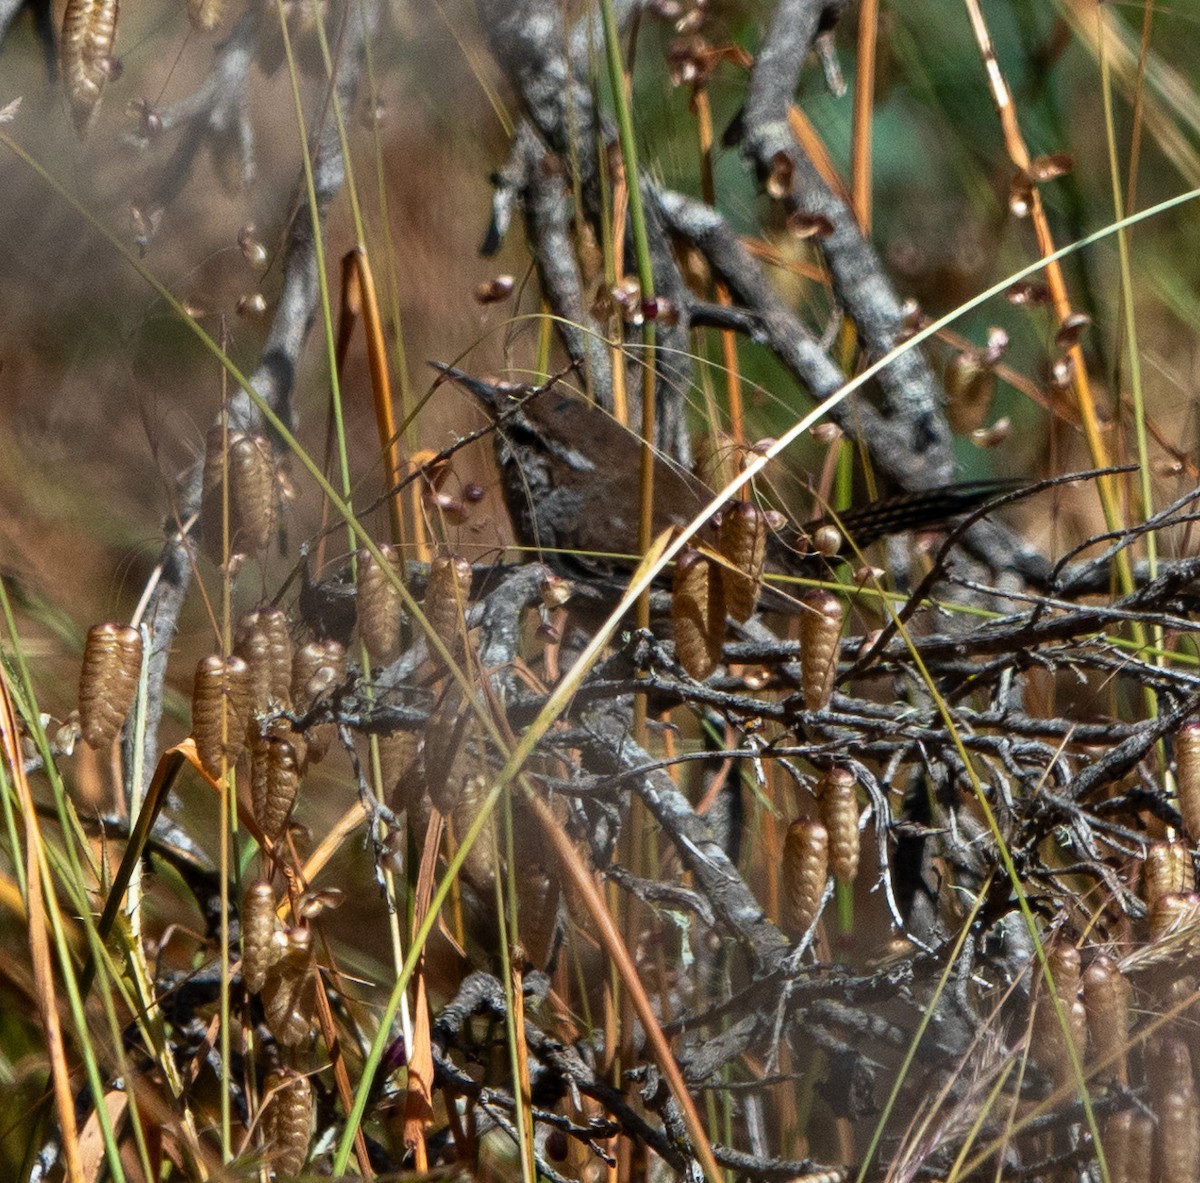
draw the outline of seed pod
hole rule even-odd
[[[420,794],[424,788],[423,773],[420,766],[419,751],[420,737],[416,731],[398,731],[378,737],[380,767],[383,795],[383,799],[394,812],[399,813],[408,808],[414,797]]]
[[[118,0],[68,0],[64,14],[60,42],[60,68],[76,129],[80,136],[85,134],[98,108],[104,84],[113,72],[113,49],[118,18]]]
[[[800,623],[801,661],[801,677],[805,709],[811,711],[821,711],[828,705],[836,677],[840,635],[844,617],[844,610],[838,597],[826,591],[814,591],[803,597],[804,610]]]
[[[291,703],[290,686],[292,667],[292,644],[285,614],[278,608],[265,608],[245,614],[238,625],[234,650],[250,667],[253,711],[265,712],[274,706],[286,708]]]
[[[818,916],[824,893],[828,871],[828,833],[823,823],[813,820],[798,820],[790,824],[786,837],[783,858],[783,877],[788,908],[788,925],[792,935],[799,937],[808,931]]]
[[[262,995],[268,1026],[278,1041],[285,1046],[295,1046],[309,1033],[315,1011],[317,984],[314,969],[314,957],[311,931],[306,927],[296,927],[288,930],[283,950],[270,971]]]
[[[213,31],[221,24],[225,14],[226,7],[225,0],[188,0],[187,7],[189,20],[195,30],[201,33],[209,33]]]
[[[1146,1074],[1151,1083],[1155,1096],[1160,1099],[1172,1091],[1193,1089],[1193,1075],[1191,1055],[1187,1045],[1181,1038],[1168,1036],[1152,1041],[1147,1047],[1145,1053]]]
[[[1173,1088],[1160,1098],[1155,1108],[1158,1120],[1157,1139],[1157,1153],[1160,1178],[1166,1183],[1195,1183],[1200,1176],[1200,1110],[1194,1089],[1190,1086]]]
[[[459,802],[465,782],[481,770],[478,759],[479,725],[474,712],[465,706],[461,692],[456,685],[452,684],[427,720],[424,736],[424,760],[425,782],[433,805],[444,815],[449,816]]]
[[[1193,892],[1181,892],[1163,894],[1150,906],[1148,920],[1150,944],[1170,943],[1181,958],[1186,952],[1200,945],[1200,896]]]
[[[273,887],[265,879],[250,882],[246,889],[240,918],[243,950],[242,969],[243,982],[250,993],[259,993],[265,984],[268,972],[280,951],[274,939],[277,926],[275,910],[276,900]]]
[[[357,607],[359,627],[363,641],[373,661],[385,664],[394,660],[399,650],[401,631],[401,594],[394,581],[399,569],[399,558],[391,546],[383,545],[378,549],[392,569],[391,573],[378,563],[370,551],[364,550],[359,554],[357,572]]]
[[[1142,866],[1142,897],[1150,907],[1162,896],[1169,893],[1193,892],[1195,888],[1194,865],[1188,848],[1180,841],[1155,841],[1148,848]]]
[[[846,768],[835,766],[823,776],[817,787],[817,795],[821,816],[829,835],[829,863],[834,876],[845,885],[856,879],[860,855],[859,814],[855,776]]]
[[[725,609],[735,621],[744,622],[753,615],[760,591],[766,554],[767,526],[765,515],[759,507],[749,502],[739,502],[723,514],[719,538],[719,550],[735,570],[722,569],[721,574],[725,599]]]
[[[541,864],[536,862],[518,864],[516,882],[520,940],[527,960],[535,969],[546,970],[556,949],[559,931],[559,908],[560,892],[558,879]]]
[[[251,795],[255,819],[266,837],[276,843],[280,840],[294,805],[298,787],[300,762],[296,748],[288,736],[259,733],[255,738],[251,748]]]
[[[708,677],[720,662],[725,630],[725,615],[721,573],[700,552],[686,547],[676,560],[673,583],[672,614],[676,658],[689,675],[699,681]]]
[[[1082,1057],[1086,1048],[1087,1020],[1086,1010],[1079,996],[1081,956],[1073,944],[1063,942],[1047,949],[1046,957],[1054,983],[1054,988],[1077,1054]],[[1067,1040],[1054,1004],[1050,998],[1044,977],[1038,975],[1034,996],[1033,1049],[1036,1061],[1051,1072],[1059,1083],[1071,1078],[1073,1071]]]
[[[291,697],[297,711],[306,711],[323,695],[343,683],[347,675],[345,648],[338,641],[328,639],[308,643],[295,653],[292,666]],[[330,723],[307,728],[307,745],[306,764],[320,763],[336,735],[336,728]]]
[[[483,899],[491,899],[496,874],[497,826],[496,810],[493,809],[466,857],[463,867],[463,876]],[[488,794],[489,782],[484,775],[457,776],[459,781],[457,799],[450,815],[456,840],[460,842],[477,818]]]
[[[968,434],[980,427],[989,412],[995,391],[996,379],[993,367],[978,350],[967,350],[954,355],[947,364],[945,375],[945,387],[947,396],[946,415],[952,430],[959,434]]]
[[[313,1119],[313,1099],[311,1086],[307,1077],[289,1070],[271,1073],[266,1077],[264,1093],[269,1096],[261,1118],[263,1141],[276,1179],[284,1179],[299,1174],[307,1157]]]
[[[1126,1051],[1127,1047],[1129,993],[1128,984],[1119,971],[1114,960],[1102,954],[1096,958],[1083,975],[1082,986],[1093,1060],[1102,1062],[1111,1061],[1102,1071],[1104,1077],[1127,1081]]]
[[[422,608],[433,632],[453,655],[465,633],[465,609],[468,602],[471,582],[471,566],[466,559],[454,556],[440,556],[431,563],[426,593]],[[431,648],[431,656],[436,666],[441,667],[442,663]]]
[[[1200,723],[1192,722],[1183,726],[1177,735],[1175,744],[1178,803],[1188,835],[1194,845],[1200,841]]]
[[[1104,1127],[1102,1140],[1108,1167],[1110,1183],[1150,1183],[1152,1159],[1154,1124],[1149,1116],[1130,1110],[1123,1110],[1109,1118]]]
[[[206,771],[215,779],[235,764],[245,744],[250,711],[250,669],[240,657],[211,655],[198,664],[194,681],[192,705],[192,733],[201,762]]]
[[[141,669],[143,645],[139,631],[131,626],[111,623],[93,625],[87,634],[79,685],[79,706],[82,737],[94,750],[107,746],[119,732],[132,705]]]
[[[201,536],[207,555],[219,564],[225,561],[223,527],[226,469],[228,473],[229,554],[258,553],[268,546],[274,525],[275,507],[274,463],[269,442],[262,437],[251,437],[240,431],[229,431],[217,424],[207,433],[201,505]]]

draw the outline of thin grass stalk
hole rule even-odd
[[[872,218],[872,176],[873,114],[878,26],[878,0],[862,0],[858,14],[858,38],[853,104],[853,122],[851,146],[851,183],[852,209],[864,235],[869,236]]]

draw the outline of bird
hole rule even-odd
[[[638,555],[640,438],[601,409],[552,380],[540,386],[496,384],[478,379],[450,365],[432,362],[441,375],[474,395],[496,426],[495,447],[505,501],[519,545],[539,554],[554,572],[572,580],[623,583]],[[767,541],[766,567],[769,572],[814,578],[828,571],[829,548],[815,551],[812,540],[824,527],[835,526],[843,557],[887,535],[940,526],[1019,486],[1019,481],[977,480],[891,495],[839,513],[772,532]],[[652,534],[688,525],[713,498],[715,492],[693,473],[658,456],[654,462]],[[714,545],[716,521],[707,522],[697,535],[700,544]]]

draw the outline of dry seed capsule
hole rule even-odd
[[[708,677],[720,662],[725,629],[725,616],[721,574],[700,552],[686,547],[677,558],[673,579],[672,614],[676,659],[689,675],[699,681]]]
[[[263,1139],[275,1178],[283,1179],[299,1174],[307,1157],[313,1119],[313,1098],[310,1082],[305,1076],[286,1070],[269,1074],[265,1082],[264,1094],[269,1097],[262,1115]]]
[[[801,661],[801,677],[805,709],[811,711],[823,710],[829,702],[836,677],[840,635],[844,617],[844,610],[838,597],[826,591],[814,591],[803,597],[804,610],[800,623]]]
[[[192,712],[192,733],[202,765],[214,779],[219,777],[225,768],[232,768],[244,747],[250,712],[250,669],[240,657],[223,658],[218,655],[209,655],[198,664],[193,687]]]
[[[818,916],[824,893],[828,871],[828,833],[823,823],[815,820],[797,820],[790,825],[786,836],[783,859],[783,877],[788,908],[788,926],[791,933],[798,937],[807,932]]]
[[[855,775],[846,768],[834,767],[824,775],[818,785],[817,794],[821,815],[829,836],[829,863],[834,876],[842,883],[849,884],[856,878],[860,856],[859,813]]]
[[[1160,897],[1150,906],[1148,920],[1150,944],[1157,944],[1171,940],[1178,940],[1180,956],[1200,942],[1200,896],[1193,892],[1167,893]]]
[[[99,103],[103,86],[113,71],[113,49],[119,11],[118,0],[68,0],[64,13],[60,42],[60,67],[76,130],[82,137],[92,120]]]
[[[419,760],[420,737],[416,731],[398,731],[394,733],[378,736],[380,769],[384,802],[396,813],[403,812],[423,789],[423,775]]]
[[[290,703],[290,685],[292,666],[292,644],[285,614],[278,608],[265,608],[245,614],[239,622],[235,644],[235,652],[246,661],[251,671],[253,710],[258,713],[275,706],[287,707]]]
[[[1154,1093],[1160,1098],[1173,1091],[1193,1089],[1193,1076],[1191,1055],[1187,1045],[1182,1039],[1168,1036],[1149,1044],[1146,1049],[1146,1073],[1151,1082]]]
[[[557,945],[560,893],[558,880],[540,863],[523,863],[518,868],[516,887],[518,904],[519,936],[527,959],[537,970],[546,970]]]
[[[466,559],[454,556],[443,556],[432,560],[426,594],[422,607],[432,631],[443,643],[453,655],[459,642],[465,634],[465,610],[469,596],[471,581],[471,566]],[[431,647],[430,652],[435,664],[440,667],[442,663]]]
[[[1157,1146],[1160,1176],[1164,1183],[1196,1183],[1200,1176],[1200,1110],[1194,1090],[1190,1086],[1185,1088],[1177,1087],[1167,1092],[1156,1105],[1156,1115],[1158,1119]]]
[[[306,926],[289,929],[281,954],[269,973],[262,995],[268,1026],[278,1041],[285,1046],[296,1046],[310,1031],[316,1005],[316,982],[311,931]]]
[[[228,474],[229,554],[262,552],[270,541],[275,515],[275,479],[273,458],[269,442],[261,437],[252,437],[240,431],[227,431],[217,424],[207,433],[201,506],[201,535],[207,555],[219,564],[225,561],[223,523],[226,470]]]
[[[251,787],[252,803],[256,821],[266,837],[275,843],[280,841],[295,802],[300,776],[300,760],[295,747],[289,738],[275,734],[257,735],[251,747]]]
[[[1142,897],[1150,907],[1161,897],[1169,893],[1192,892],[1195,888],[1195,875],[1191,855],[1185,844],[1179,841],[1156,841],[1149,845],[1142,866]]]
[[[328,639],[307,644],[294,654],[292,672],[291,697],[297,711],[306,711],[323,695],[343,683],[347,673],[345,649],[338,641]],[[320,763],[337,734],[334,724],[321,724],[307,729],[307,763]]]
[[[496,875],[497,825],[497,812],[494,808],[483,826],[477,839],[467,854],[463,867],[464,877],[482,898],[490,899]],[[489,783],[483,775],[470,775],[460,778],[456,803],[450,815],[456,840],[460,842],[476,820],[488,793]]]
[[[1112,958],[1102,955],[1096,958],[1083,975],[1082,986],[1092,1050],[1092,1060],[1109,1063],[1102,1071],[1105,1077],[1117,1079],[1124,1083],[1127,1079],[1126,1052],[1127,1047],[1129,988]]]
[[[275,892],[270,883],[264,880],[250,882],[246,889],[240,918],[243,950],[242,969],[243,982],[250,993],[259,993],[265,984],[268,972],[278,952],[274,939],[276,929]]]
[[[378,549],[391,569],[390,573],[368,550],[361,551],[358,558],[357,577],[357,610],[359,627],[363,641],[373,661],[384,664],[392,661],[398,654],[401,636],[401,596],[395,580],[399,570],[399,559],[392,546],[384,545]]]
[[[1187,834],[1194,847],[1200,840],[1200,723],[1192,722],[1181,727],[1175,742],[1178,806],[1184,821]]]
[[[131,626],[104,622],[90,627],[85,644],[79,686],[80,725],[83,739],[95,750],[108,745],[119,732],[132,705],[140,673],[143,654],[143,643],[139,631]]]
[[[724,513],[722,518],[719,539],[720,552],[736,570],[721,569],[725,600],[725,610],[735,621],[742,622],[748,620],[755,610],[761,586],[766,552],[767,530],[766,516],[759,507],[749,502],[739,502]]]
[[[968,434],[982,426],[992,404],[996,382],[994,369],[977,350],[967,350],[953,356],[947,364],[945,375],[945,387],[947,395],[946,415],[952,430],[959,434]]]
[[[1109,1118],[1104,1127],[1102,1141],[1109,1174],[1109,1183],[1150,1183],[1154,1124],[1148,1116],[1131,1110],[1123,1110]]]

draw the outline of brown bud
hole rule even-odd
[[[1129,988],[1112,958],[1102,955],[1096,958],[1083,975],[1082,986],[1093,1059],[1108,1064],[1102,1071],[1105,1077],[1118,1079],[1124,1083],[1127,1079],[1126,1056],[1128,1025]]]
[[[265,1083],[266,1101],[261,1120],[263,1140],[275,1177],[280,1180],[297,1175],[301,1170],[307,1157],[313,1118],[313,1099],[310,1081],[304,1076],[287,1069],[267,1075]]]
[[[92,625],[87,634],[79,683],[79,706],[81,734],[86,743],[95,750],[107,746],[119,732],[132,705],[141,671],[143,644],[139,631],[131,626],[114,623]]]
[[[805,708],[810,711],[823,711],[830,699],[836,677],[840,635],[845,611],[838,597],[827,591],[819,590],[804,595],[802,602],[805,609],[800,622],[801,664],[801,679]]]
[[[1193,844],[1200,842],[1200,722],[1191,722],[1183,726],[1177,735],[1175,744],[1178,805],[1183,818],[1187,833]]]
[[[762,510],[751,502],[739,502],[723,514],[719,538],[719,550],[734,570],[722,569],[720,576],[724,590],[726,612],[736,621],[744,622],[753,615],[760,591],[766,552],[767,528],[765,516]]]
[[[691,677],[701,681],[710,675],[720,661],[724,636],[725,622],[721,575],[705,557],[692,548],[685,548],[677,558],[673,580],[672,615],[676,657],[680,664]]]
[[[1189,849],[1180,841],[1155,841],[1149,845],[1142,866],[1142,897],[1150,907],[1165,894],[1193,892],[1195,888],[1194,866]]]
[[[813,820],[798,820],[790,824],[786,837],[783,858],[783,878],[788,909],[788,929],[797,938],[807,932],[819,915],[828,873],[828,832],[821,822]]]
[[[249,436],[239,431],[228,431],[217,424],[207,434],[201,505],[201,534],[206,553],[217,563],[225,562],[229,555],[260,552],[267,547],[274,526],[275,504],[274,462],[270,444],[265,438]],[[223,520],[225,509],[226,477],[228,481],[229,549],[225,554]]]
[[[370,551],[364,550],[359,554],[357,572],[357,616],[362,639],[372,660],[382,664],[390,663],[398,655],[401,632],[401,594],[399,588],[400,558],[392,547],[386,544],[378,547],[390,571],[379,563]]]
[[[408,808],[414,796],[420,794],[424,788],[423,777],[418,757],[420,737],[416,731],[398,731],[378,737],[378,742],[383,799],[393,811],[399,813]]]
[[[538,970],[546,969],[555,950],[559,928],[559,903],[560,893],[558,879],[539,863],[518,863],[516,875],[516,888],[518,903],[519,935],[528,961]]]
[[[1190,1085],[1173,1088],[1161,1097],[1155,1107],[1158,1120],[1157,1139],[1157,1154],[1161,1179],[1166,1183],[1194,1183],[1200,1176],[1200,1110],[1194,1089]]]
[[[252,706],[254,713],[263,712],[275,707],[285,708],[290,705],[290,685],[293,647],[285,614],[278,608],[265,608],[245,614],[238,623],[234,652],[245,661],[250,671]]]
[[[454,556],[440,556],[431,562],[428,585],[422,608],[434,635],[440,639],[451,654],[455,653],[466,631],[465,616],[471,585],[471,566],[465,558]],[[443,665],[430,646],[431,657],[439,668]]]
[[[245,744],[250,712],[250,669],[240,657],[211,655],[198,663],[193,686],[192,711],[192,733],[201,763],[210,776],[216,779],[235,764]]]
[[[257,734],[251,746],[251,795],[255,819],[266,837],[276,844],[281,838],[295,802],[300,776],[300,756],[289,734]]]
[[[1180,955],[1200,945],[1200,896],[1193,892],[1165,893],[1154,901],[1149,908],[1149,938],[1152,945],[1169,942],[1173,945],[1178,944]]]
[[[249,993],[259,993],[265,984],[268,972],[280,952],[280,947],[274,940],[277,927],[275,910],[276,900],[275,893],[270,883],[264,880],[250,882],[246,889],[240,918],[243,954],[242,965],[242,979]]]
[[[283,1046],[295,1046],[309,1033],[315,1011],[317,985],[314,966],[314,955],[311,932],[306,926],[288,930],[281,954],[270,970],[262,994],[268,1027]]]
[[[847,769],[835,766],[822,777],[816,790],[821,816],[828,833],[829,843],[829,865],[836,879],[845,884],[851,883],[857,876],[860,852],[859,813],[855,775]]]

